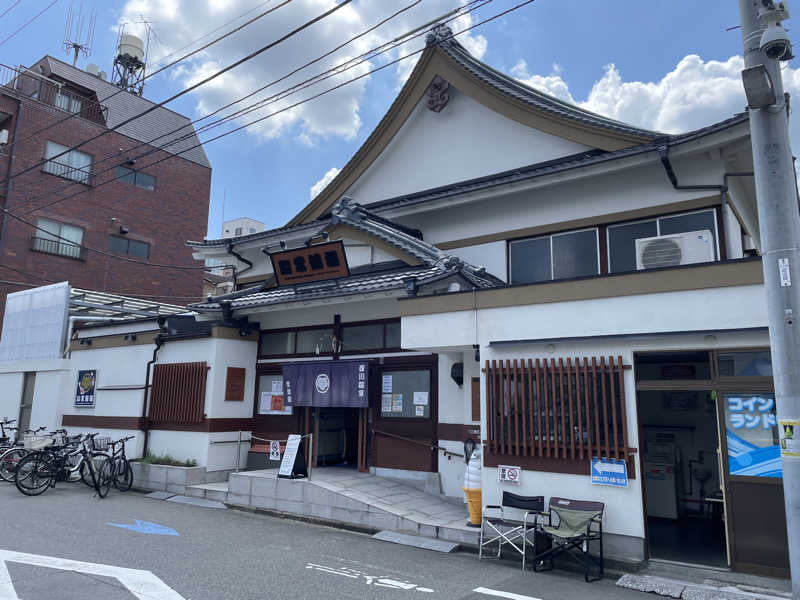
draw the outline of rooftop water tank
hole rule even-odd
[[[100,72],[99,66],[93,63],[89,63],[86,67],[86,72],[93,75],[99,78]]]
[[[126,55],[142,61],[144,57],[144,42],[136,36],[128,34],[124,34],[120,37],[120,41],[118,47],[118,56],[124,56]]]

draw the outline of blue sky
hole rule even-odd
[[[469,42],[484,61],[535,86],[618,119],[669,132],[693,129],[743,110],[744,101],[737,78],[741,65],[730,58],[741,54],[740,31],[725,29],[738,25],[738,3],[716,1],[699,3],[688,0],[616,0],[608,3],[583,0],[538,0],[506,16],[472,31]],[[249,216],[266,222],[269,227],[281,226],[309,200],[309,190],[332,168],[341,168],[373,129],[392,101],[411,64],[401,69],[387,68],[345,91],[315,100],[264,128],[234,134],[205,146],[213,167],[209,237],[218,237],[224,208],[225,218]],[[154,60],[250,9],[268,2],[255,0],[84,0],[84,7],[96,9],[97,21],[92,58],[78,62],[80,67],[91,61],[110,72],[116,29],[121,22],[132,22],[127,29],[135,32],[142,17],[154,22],[155,35],[151,40],[151,56]],[[397,0],[357,0],[328,24],[322,24],[293,42],[237,69],[221,83],[180,98],[168,107],[195,118],[313,57],[408,3]],[[202,74],[229,63],[325,9],[333,0],[297,0],[254,24],[184,66],[150,80],[145,89],[146,97],[158,102]],[[61,47],[69,0],[61,0],[15,37],[0,46],[3,63],[29,65],[47,53],[68,60]],[[423,0],[416,8],[373,40],[387,40],[458,5],[460,0]],[[1,41],[53,0],[23,0],[0,20]],[[518,3],[510,0],[495,0],[472,14],[472,24]],[[785,72],[789,91],[800,79],[791,66]],[[13,4],[14,0],[0,0],[0,14]]]

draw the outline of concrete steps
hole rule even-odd
[[[210,483],[186,486],[185,493],[186,496],[206,499],[224,503],[227,502],[228,490],[228,481],[224,482]]]

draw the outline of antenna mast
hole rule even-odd
[[[73,66],[77,65],[78,57],[82,54],[86,59],[91,55],[97,11],[93,10],[87,14],[84,9],[84,2],[82,0],[76,13],[74,0],[70,4],[67,14],[63,43],[63,47],[66,54],[72,54],[73,58]]]

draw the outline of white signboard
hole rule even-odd
[[[382,375],[382,393],[386,393],[391,394],[393,385],[393,379],[392,375]]]
[[[0,339],[0,361],[60,358],[65,347],[70,289],[68,282],[54,284],[8,294],[6,298],[2,332]]]
[[[498,468],[498,481],[501,483],[505,483],[515,485],[520,485],[521,467],[517,466],[512,466],[500,465]]]
[[[270,460],[276,461],[281,459],[280,450],[280,441],[270,441]]]
[[[424,406],[428,405],[429,392],[424,391],[418,391],[413,393],[413,405]]]
[[[279,471],[279,476],[291,477],[301,438],[300,434],[290,434],[288,440]]]

